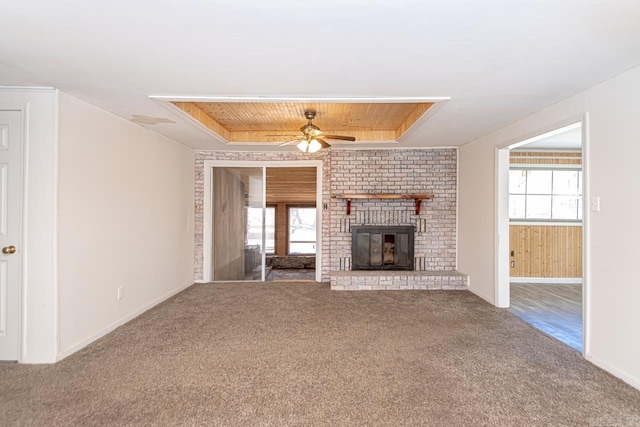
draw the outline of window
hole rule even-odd
[[[316,207],[288,207],[288,254],[316,254]]]
[[[578,170],[513,169],[512,169],[509,172],[509,213],[510,219],[555,220],[582,220],[582,172]]]
[[[252,246],[262,246],[262,208],[255,208],[249,207],[247,210],[247,225],[248,229],[247,238],[247,245]],[[266,234],[265,239],[265,245],[266,253],[271,254],[275,252],[275,207],[267,207],[265,213],[265,230]]]
[[[275,229],[276,207],[266,207],[265,218],[265,234],[266,232],[265,241],[265,248],[267,254],[275,254]]]

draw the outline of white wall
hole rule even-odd
[[[588,359],[640,389],[640,340],[636,339],[637,331],[640,326],[640,291],[637,243],[640,239],[640,222],[637,217],[640,195],[636,165],[640,156],[640,66],[599,85],[462,147],[460,151],[459,252],[459,270],[471,275],[471,290],[489,301],[494,302],[496,278],[494,264],[496,225],[494,220],[496,193],[495,167],[496,149],[564,125],[588,115],[588,133],[584,153],[587,183],[584,203],[588,206],[589,196],[599,196],[601,200],[601,211],[588,213],[585,230],[590,258],[585,279],[589,299],[586,308],[589,318],[586,331],[589,339],[584,353]]]
[[[58,93],[55,89],[21,88],[0,88],[0,109],[22,110],[24,125],[24,190],[23,235],[21,253],[23,265],[22,284],[20,363],[50,363],[56,361],[57,345],[57,325],[56,240],[56,200]]]
[[[65,357],[159,302],[193,283],[194,154],[192,150],[70,96],[62,93],[60,111],[59,182],[59,358]],[[117,301],[117,289],[124,285],[124,299]]]

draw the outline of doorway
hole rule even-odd
[[[211,161],[205,163],[204,246],[204,259],[203,270],[205,281],[321,281],[321,271],[315,267],[321,265],[322,210],[317,207],[321,206],[322,186],[322,161],[232,162]]]
[[[584,191],[583,156],[583,123],[576,123],[506,147],[499,157],[499,164],[507,183],[502,185],[499,193],[508,206],[506,225],[501,221],[502,231],[509,237],[502,241],[508,248],[508,254],[501,253],[502,267],[499,286],[502,297],[511,312],[533,326],[579,351],[584,351],[585,295],[584,291],[583,198]]]
[[[0,360],[6,360],[17,361],[20,357],[20,334],[22,278],[22,213],[23,193],[22,182],[23,154],[23,132],[22,127],[23,115],[22,111],[0,110],[0,249],[0,316]]]
[[[294,168],[266,167],[266,196],[267,210],[266,214],[267,232],[265,281],[315,281],[317,243],[319,238],[316,220],[318,215],[316,202],[317,188],[317,175],[315,167],[298,167]]]

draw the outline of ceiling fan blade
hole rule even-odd
[[[327,148],[331,146],[328,142],[321,138],[316,138],[320,143],[322,147],[323,148]]]
[[[355,137],[339,135],[323,135],[323,138],[328,139],[338,140],[349,141],[356,141],[356,139]]]
[[[300,137],[296,137],[298,138],[291,140],[284,143],[279,144],[278,146],[286,146],[296,144],[300,142],[300,141],[305,138]]]

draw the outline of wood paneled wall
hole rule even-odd
[[[214,280],[218,281],[231,280],[243,280],[245,276],[245,203],[246,199],[245,192],[245,186],[241,180],[233,174],[223,168],[213,168],[213,249],[214,257],[213,262]]]
[[[287,208],[287,203],[278,203],[276,207],[276,220],[275,251],[276,255],[280,255],[283,256],[287,254],[288,219]]]
[[[510,258],[514,267],[510,268],[510,277],[561,278],[582,278],[582,226],[542,225],[510,225],[510,250],[513,254]]]
[[[546,151],[510,151],[510,164],[515,165],[521,164],[540,165],[581,165],[582,161],[582,152],[568,152]]]

